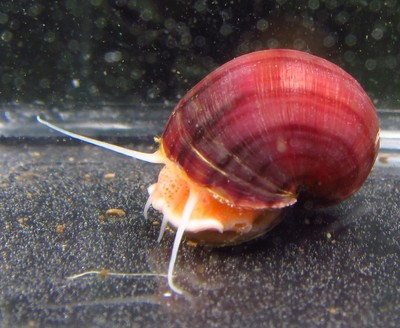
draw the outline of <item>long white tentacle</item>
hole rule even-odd
[[[178,294],[182,294],[184,292],[176,286],[173,282],[173,278],[174,268],[180,244],[185,230],[190,219],[192,213],[195,206],[198,201],[198,194],[195,190],[191,189],[188,199],[185,205],[181,221],[180,221],[175,237],[172,251],[168,269],[168,283],[171,289]]]
[[[150,195],[147,200],[143,211],[144,216],[147,221],[148,219],[148,212],[150,208],[150,207],[152,204],[152,199],[151,195]]]
[[[162,239],[166,230],[168,223],[169,222],[165,215],[164,214],[162,221],[157,242],[161,242]]]
[[[157,151],[154,153],[145,153],[125,148],[84,136],[68,131],[52,124],[48,122],[37,116],[37,121],[42,124],[58,132],[68,136],[72,138],[80,140],[118,153],[131,157],[144,161],[152,163],[165,163],[165,158]]]

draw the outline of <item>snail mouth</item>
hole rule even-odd
[[[186,176],[182,170],[172,163],[167,163],[161,171],[157,183],[149,187],[150,200],[154,208],[162,213],[164,217],[162,227],[166,227],[166,223],[174,229],[178,228],[182,220],[184,210],[189,198],[190,193],[196,193],[196,202],[193,207],[189,220],[186,224],[184,233],[187,238],[195,240],[199,243],[214,246],[219,246],[237,244],[250,239],[256,238],[272,228],[282,220],[281,210],[275,209],[270,210],[258,209],[238,208],[218,199],[208,190],[199,186],[193,182]],[[160,235],[162,237],[163,228]]]

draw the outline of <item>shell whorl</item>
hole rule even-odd
[[[284,207],[296,201],[299,193],[311,199],[316,204],[328,205],[348,197],[360,187],[368,175],[376,157],[379,135],[379,124],[374,106],[364,90],[352,77],[337,66],[325,60],[302,52],[291,50],[265,50],[238,57],[217,69],[199,83],[183,97],[174,110],[167,124],[162,137],[162,147],[167,157],[181,167],[191,179],[236,206],[258,208]]]

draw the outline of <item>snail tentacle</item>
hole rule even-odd
[[[144,209],[144,215],[147,220],[148,218],[148,212],[153,203],[154,203],[155,199],[153,192],[157,188],[157,184],[152,184],[152,185],[148,187],[148,190],[149,196],[146,202]],[[169,222],[167,215],[163,215],[163,216],[159,233],[157,240],[158,244],[162,240],[164,233]]]
[[[182,294],[184,292],[176,286],[173,281],[173,276],[175,264],[177,257],[178,252],[182,239],[184,233],[191,217],[193,211],[195,207],[198,202],[198,193],[195,189],[191,189],[189,196],[185,205],[181,220],[180,220],[178,228],[175,237],[170,259],[169,263],[167,277],[168,275],[168,284],[172,290],[178,294]]]
[[[148,220],[148,212],[153,202],[153,198],[151,195],[153,188],[154,190],[154,185],[153,185],[148,188],[150,196],[148,198],[145,205],[143,212],[145,219]],[[169,221],[167,217],[164,215],[162,220],[160,229],[159,234],[157,240],[158,243],[160,243],[162,239],[167,226]]]
[[[148,212],[152,203],[153,199],[152,200],[151,193],[147,200],[144,208],[143,211],[144,216],[147,221],[148,219]],[[150,185],[149,189],[151,187]]]
[[[161,227],[160,228],[159,235],[157,241],[158,243],[161,242],[162,239],[164,235],[164,233],[169,222],[168,218],[164,215],[162,219]]]
[[[44,120],[38,115],[36,118],[38,122],[56,131],[72,138],[80,140],[93,145],[98,146],[105,149],[111,150],[111,151],[150,163],[161,164],[165,163],[165,158],[158,150],[153,153],[146,153],[133,150],[122,147],[105,142],[74,133],[61,128],[48,122]]]

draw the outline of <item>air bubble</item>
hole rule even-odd
[[[142,70],[138,69],[133,69],[130,73],[130,78],[132,78],[134,80],[139,80],[144,74],[144,72]]]
[[[376,28],[371,32],[371,36],[376,40],[378,40],[382,39],[382,38],[384,34],[383,29],[382,29],[378,27]]]
[[[260,19],[259,21],[258,19],[256,26],[258,30],[263,31],[267,30],[268,28],[268,21],[264,19]]]
[[[68,47],[71,51],[75,52],[79,52],[80,48],[80,45],[78,41],[73,39],[74,40],[72,40],[68,43]]]
[[[35,4],[28,8],[28,12],[31,17],[35,17],[39,16],[42,11],[43,11],[44,7],[42,5],[38,4]]]
[[[328,48],[329,48],[335,45],[336,41],[334,37],[331,35],[329,35],[325,37],[323,41],[323,45]]]
[[[386,0],[385,5],[390,8],[395,7],[397,3],[397,0]]]
[[[325,7],[330,10],[332,10],[336,8],[338,6],[337,1],[338,0],[326,0],[325,3]]]
[[[8,84],[12,82],[13,80],[13,76],[10,74],[3,73],[1,77],[1,82],[5,84]]]
[[[233,29],[231,25],[229,24],[223,24],[221,27],[219,32],[224,36],[226,36],[230,35],[233,31]]]
[[[177,42],[173,37],[169,35],[167,38],[165,43],[168,48],[175,48],[177,46]]]
[[[280,45],[280,44],[278,40],[274,38],[271,38],[267,40],[267,47],[270,49],[278,48]]]
[[[102,4],[102,0],[90,0],[90,2],[93,6],[97,7],[101,5]]]
[[[298,38],[293,41],[293,47],[298,50],[306,50],[307,48],[307,44],[303,39],[299,38]]]
[[[377,63],[375,59],[368,59],[365,61],[365,65],[366,69],[371,71],[375,69],[377,65]]]
[[[18,91],[19,90],[23,87],[22,86],[26,84],[25,80],[22,76],[18,76],[14,78],[14,84]]]
[[[377,0],[372,0],[369,4],[369,9],[373,12],[377,12],[381,9],[382,5],[381,1]]]
[[[153,14],[151,10],[147,9],[143,9],[145,10],[141,11],[140,17],[145,21],[149,21],[153,18]]]
[[[11,41],[13,37],[13,33],[10,31],[4,31],[1,35],[1,40],[5,42],[9,42]]]
[[[105,61],[109,63],[112,63],[120,61],[122,58],[122,53],[119,51],[113,51],[111,52],[107,52],[104,56]]]
[[[40,79],[39,83],[40,87],[46,89],[50,88],[50,81],[48,79],[44,78],[43,78],[41,79]]]
[[[336,17],[336,20],[338,23],[343,25],[344,24],[349,20],[350,16],[350,14],[349,13],[345,11],[341,11]]]
[[[45,41],[49,43],[50,43],[54,42],[56,38],[56,34],[54,32],[50,31],[48,31],[44,36],[44,41]]]
[[[344,58],[346,62],[353,64],[354,63],[356,59],[356,55],[355,52],[351,51],[346,51],[344,54]]]
[[[346,45],[350,46],[351,47],[355,45],[356,45],[357,41],[357,39],[356,35],[352,34],[349,34],[345,37],[345,41]]]
[[[204,0],[199,0],[195,2],[194,6],[195,10],[201,13],[202,12],[206,11],[207,7],[206,1]]]
[[[308,6],[311,10],[315,10],[319,8],[320,4],[319,0],[309,0],[308,2]]]
[[[192,40],[192,38],[190,33],[185,33],[181,35],[181,38],[179,43],[181,44],[179,45],[185,46],[190,45],[190,44]]]
[[[4,13],[0,12],[0,24],[5,24],[8,20],[8,15]]]
[[[392,70],[396,68],[397,66],[397,60],[395,56],[389,56],[385,58],[384,63],[385,67],[389,69],[393,69]]]
[[[175,29],[176,27],[176,22],[175,20],[171,18],[167,18],[164,22],[164,25],[166,29],[171,30]]]

